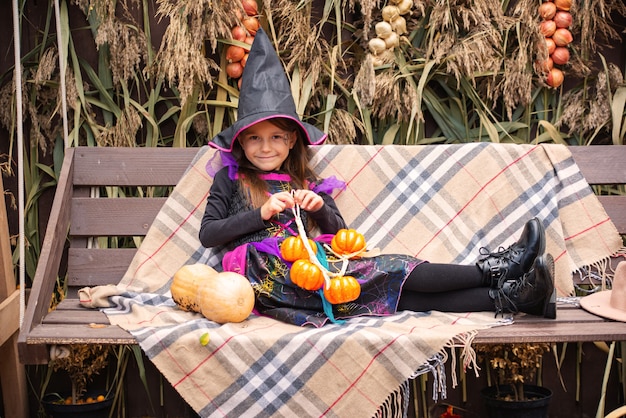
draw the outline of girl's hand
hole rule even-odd
[[[299,204],[302,209],[309,212],[315,212],[321,209],[324,204],[323,198],[313,191],[304,189],[294,191],[294,197],[295,203]]]
[[[270,219],[275,215],[282,212],[286,209],[294,207],[295,203],[294,199],[289,192],[280,192],[270,196],[268,200],[261,206],[261,213],[262,219],[266,221]]]

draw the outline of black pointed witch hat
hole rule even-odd
[[[238,105],[238,117],[235,123],[221,132],[209,141],[209,145],[220,150],[230,152],[235,138],[248,127],[260,121],[276,117],[281,117],[294,120],[302,129],[304,138],[307,145],[319,145],[326,139],[327,135],[316,127],[300,120],[297,113],[289,82],[275,50],[263,29],[259,29],[256,34],[242,76],[242,81]]]

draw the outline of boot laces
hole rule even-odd
[[[494,294],[495,316],[496,318],[499,314],[504,315],[505,310],[513,314],[517,314],[519,311],[515,300],[524,287],[528,286],[532,287],[533,285],[528,279],[530,273],[526,273],[521,279],[517,280],[505,279],[501,277],[498,282],[498,286]],[[505,291],[505,284],[509,285]]]
[[[505,248],[500,246],[496,252],[492,252],[486,247],[482,247],[478,250],[481,257],[478,261],[484,261],[490,258],[495,258],[500,261],[500,260],[505,259],[519,265],[520,263],[519,256],[523,251],[517,248],[515,244]]]
[[[487,247],[481,247],[479,250],[480,257],[479,262],[485,262],[488,264],[492,277],[497,278],[501,280],[507,276],[509,267],[512,263],[519,265],[521,264],[519,255],[522,251],[516,248],[514,244],[506,248],[500,246],[496,252],[491,252]]]

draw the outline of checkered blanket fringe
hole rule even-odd
[[[184,264],[199,262],[219,266],[222,248],[206,249],[198,242],[198,231],[211,181],[204,167],[213,160],[214,151],[204,146],[160,211],[118,288],[121,293],[108,299],[115,305],[105,311],[111,322],[131,331],[148,357],[188,403],[203,417],[325,416],[330,417],[391,415],[405,405],[404,390],[407,380],[425,371],[436,377],[435,396],[445,394],[444,352],[456,343],[470,349],[463,351],[463,365],[471,363],[471,341],[475,331],[496,325],[492,313],[400,312],[393,316],[353,318],[342,325],[331,324],[318,329],[296,327],[269,318],[253,316],[239,324],[218,325],[197,314],[180,311],[172,301],[169,288],[173,274]],[[405,253],[436,262],[474,264],[482,246],[494,250],[515,241],[527,220],[536,216],[543,221],[547,235],[547,250],[556,258],[556,284],[560,297],[573,294],[571,272],[601,263],[621,248],[621,239],[565,147],[556,145],[479,144],[402,147],[398,146],[314,146],[314,165],[322,177],[333,175],[346,182],[348,188],[334,196],[348,224],[365,235],[370,249],[376,248],[385,253]],[[211,341],[205,347],[198,342],[202,334],[208,333]]]
[[[410,398],[410,393],[409,380],[405,380],[399,388],[390,394],[380,407],[374,416],[376,418],[407,418]]]

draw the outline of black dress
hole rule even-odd
[[[331,306],[323,297],[323,291],[308,291],[293,284],[289,276],[290,263],[280,257],[279,245],[284,238],[298,233],[292,210],[286,210],[268,222],[262,220],[259,209],[251,209],[236,182],[229,178],[225,169],[216,174],[200,229],[200,241],[207,247],[227,242],[229,250],[222,262],[224,270],[236,271],[246,276],[252,285],[256,296],[255,309],[257,313],[297,325],[312,325],[318,327],[324,325],[328,320],[339,321],[344,318],[367,315],[389,315],[395,313],[402,286],[412,269],[422,261],[407,255],[381,255],[350,260],[345,274],[355,277],[361,286],[361,294],[355,301]],[[318,193],[326,201],[323,209],[314,213],[301,213],[303,224],[307,226],[307,216],[311,216],[320,230],[315,240],[321,243],[328,243],[336,231],[346,226],[333,199],[327,194],[316,190],[321,185],[311,183],[310,188]],[[268,173],[265,177],[271,193],[290,190],[289,176],[278,173]],[[326,261],[330,271],[339,271],[342,261],[327,253]],[[323,247],[318,245],[319,250],[323,251]]]

